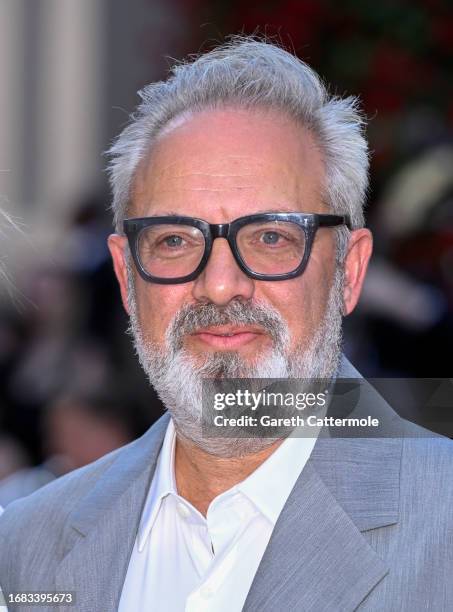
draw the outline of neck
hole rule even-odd
[[[258,452],[238,458],[223,458],[212,455],[201,449],[191,442],[177,435],[175,451],[175,476],[178,493],[188,501],[205,516],[212,500],[246,478],[252,473],[274,452],[283,441],[279,440]]]

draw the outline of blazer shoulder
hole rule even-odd
[[[435,467],[437,472],[451,471],[453,466],[453,440],[439,434],[417,427],[417,430],[412,428],[410,433],[416,435],[406,435],[404,439],[404,450],[403,455],[408,468],[418,472],[426,472]],[[417,435],[421,429],[424,435]]]
[[[433,507],[440,505],[451,512],[450,508],[453,503],[453,481],[451,477],[453,470],[453,440],[433,433],[432,435],[416,436],[408,436],[404,438],[401,471],[401,485],[403,490],[415,492],[416,488],[420,490],[419,494]]]
[[[87,519],[93,516],[99,507],[107,503],[114,504],[119,502],[123,494],[135,480],[152,473],[160,448],[168,419],[159,420],[140,438],[84,467],[69,473],[38,490],[34,493],[7,506],[0,518],[0,584],[16,586],[29,578],[35,567],[45,561],[51,574],[51,565],[59,562],[67,553],[68,548],[78,529],[73,520],[83,512]]]
[[[26,497],[20,499],[8,505],[0,517],[0,538],[16,529],[22,529],[24,525],[34,524],[46,524],[64,521],[66,517],[79,502],[96,486],[98,482],[110,468],[116,464],[119,470],[133,458],[139,458],[145,460],[150,451],[155,450],[160,447],[168,420],[164,415],[141,437],[120,448],[113,451],[88,465],[73,471],[55,480]]]
[[[104,456],[92,463],[60,477],[29,495],[13,502],[6,507],[0,518],[0,538],[9,535],[17,529],[22,529],[26,525],[43,523],[48,525],[50,519],[55,526],[55,520],[62,520],[72,509],[75,503],[87,494],[105,472],[126,450],[131,445],[127,445]]]
[[[61,554],[60,547],[66,519],[79,500],[88,493],[102,475],[124,451],[123,447],[89,465],[69,473],[41,488],[32,494],[9,504],[0,517],[0,585],[12,591],[24,580],[23,584],[29,584],[30,578],[24,568],[28,566],[26,560],[38,559],[46,550],[49,558],[56,560]],[[51,572],[50,563],[47,564]]]

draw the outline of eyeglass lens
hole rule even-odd
[[[238,231],[236,239],[238,249],[244,262],[249,269],[256,273],[274,275],[291,272],[299,266],[303,258],[305,249],[305,234],[302,228],[295,223],[282,221],[274,221],[270,222],[260,222],[247,224]]]

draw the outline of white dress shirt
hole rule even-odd
[[[150,610],[154,612],[238,612],[242,609],[254,577],[279,515],[314,446],[318,431],[312,430],[313,438],[288,437],[268,459],[243,481],[215,498],[209,506],[206,518],[176,491],[174,468],[175,428],[170,420],[143,512],[120,600],[119,612]]]

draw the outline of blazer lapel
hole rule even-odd
[[[146,434],[119,453],[118,457],[99,480],[92,491],[81,500],[68,519],[68,526],[62,542],[64,558],[57,571],[56,580],[57,591],[75,591],[75,606],[79,612],[112,612],[117,610],[126,573],[136,536],[144,503],[168,422],[168,415],[164,415]],[[73,611],[73,606],[66,609]]]
[[[307,463],[297,484],[299,490],[291,495],[277,523],[250,590],[244,608],[244,612],[284,610],[300,610],[318,612],[330,610],[353,611],[389,570],[367,543],[351,519],[337,502],[311,465]]]

